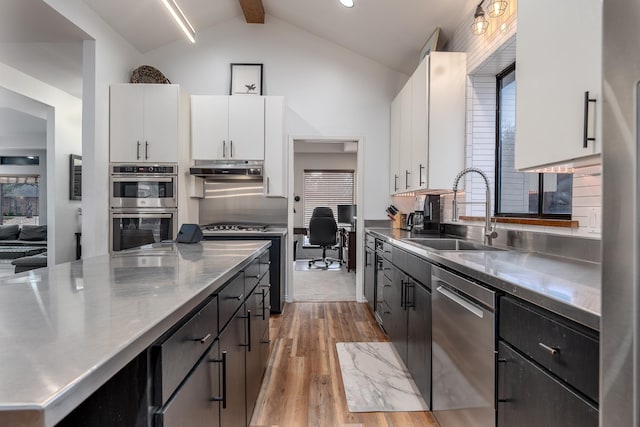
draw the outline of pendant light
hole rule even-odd
[[[486,20],[484,11],[481,6],[484,0],[482,0],[478,5],[474,14],[474,19],[472,24],[471,29],[474,34],[479,35],[483,34],[486,32],[489,25],[489,22]]]
[[[491,0],[487,7],[487,12],[491,18],[495,18],[504,14],[508,5],[508,0]]]
[[[345,7],[350,8],[354,7],[354,1],[352,0],[339,0],[341,4]]]

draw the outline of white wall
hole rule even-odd
[[[294,195],[300,196],[300,202],[294,202],[294,207],[296,211],[294,215],[294,227],[303,227],[304,205],[304,169],[314,169],[357,170],[357,153],[294,153]],[[358,184],[354,182],[354,190]]]
[[[108,180],[109,138],[109,86],[113,83],[128,82],[131,71],[138,66],[139,53],[81,0],[43,0],[48,4],[93,38],[93,41],[85,41],[83,47],[83,84],[82,133],[83,179],[82,222],[84,231],[82,240],[84,257],[100,254],[108,252],[109,232]]]
[[[198,32],[196,44],[187,46],[185,42],[179,41],[144,55],[141,62],[157,67],[174,83],[181,84],[190,94],[229,94],[230,63],[264,63],[264,95],[285,95],[287,104],[286,136],[363,138],[365,198],[364,217],[368,219],[386,219],[384,210],[389,201],[388,193],[377,190],[387,187],[389,138],[389,110],[391,101],[408,77],[369,59],[365,58],[280,20],[267,15],[265,25],[247,25],[241,17],[211,29]]]
[[[69,154],[81,152],[81,128],[82,106],[81,100],[8,66],[0,63],[0,85],[19,94],[51,106],[47,119],[47,153],[46,186],[47,214],[46,221],[40,221],[48,225],[48,254],[50,263],[60,263],[75,259],[75,252],[76,210],[80,203],[68,200],[69,166]]]

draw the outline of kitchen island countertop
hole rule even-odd
[[[244,241],[240,242],[204,242],[196,244],[169,244],[99,256],[22,273],[0,280],[0,425],[53,426],[130,361],[205,300],[271,245],[269,241]]]
[[[377,237],[384,239],[403,249],[491,286],[496,289],[523,299],[595,330],[600,330],[601,298],[601,265],[597,263],[534,252],[521,251],[516,249],[499,251],[435,251],[406,240],[411,234],[403,230],[379,228],[368,228],[367,231],[372,233]]]

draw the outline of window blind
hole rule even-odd
[[[303,191],[304,201],[304,228],[308,227],[311,216],[315,207],[330,207],[337,222],[337,205],[354,203],[354,170],[304,170],[304,187]]]

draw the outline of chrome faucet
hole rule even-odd
[[[485,217],[484,244],[491,245],[492,239],[496,238],[498,234],[495,230],[495,225],[492,227],[491,220],[491,200],[489,180],[486,174],[481,170],[477,168],[465,168],[455,177],[453,187],[453,193],[454,195],[452,204],[453,214],[453,221],[458,221],[457,204],[458,204],[457,199],[458,184],[461,178],[468,173],[474,172],[480,174],[484,180],[486,188],[486,195],[485,206],[486,210]],[[473,203],[471,202],[460,202],[463,203]]]

